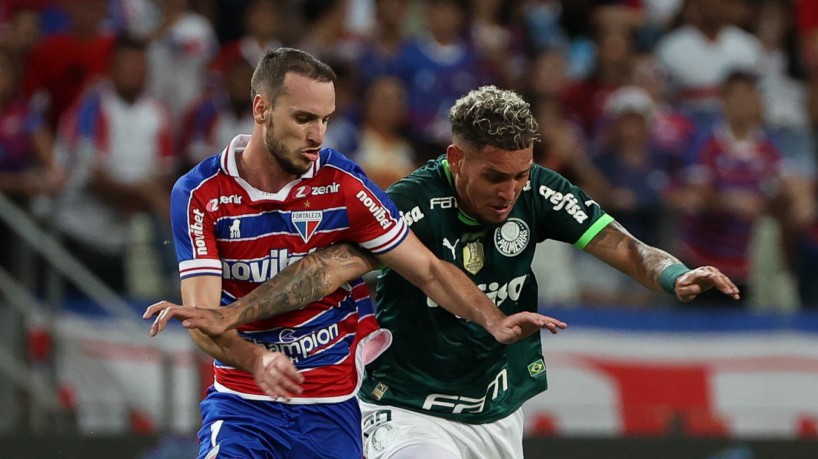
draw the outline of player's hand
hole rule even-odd
[[[738,288],[728,277],[715,267],[709,266],[703,266],[692,270],[682,275],[676,280],[675,289],[675,296],[682,302],[690,302],[698,295],[712,288],[716,288],[720,291],[736,300],[740,299],[740,293]]]
[[[279,398],[289,401],[292,395],[300,395],[303,390],[301,386],[305,378],[299,373],[289,357],[282,353],[276,352],[264,352],[254,365],[253,370],[253,374],[256,384],[269,396],[275,398]]]
[[[143,315],[143,319],[148,319],[156,315],[157,316],[152,325],[150,331],[150,336],[154,336],[166,328],[171,319],[175,319],[181,321],[183,326],[188,329],[197,329],[209,336],[217,336],[229,329],[229,324],[220,309],[214,309],[202,308],[191,306],[183,306],[167,301],[161,301],[148,307]]]
[[[559,329],[565,329],[567,324],[556,319],[536,313],[530,312],[521,312],[505,317],[497,326],[489,328],[489,332],[500,342],[506,344],[510,344],[533,334],[544,328],[548,330],[553,334],[557,333]]]

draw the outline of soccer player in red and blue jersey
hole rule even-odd
[[[254,124],[252,135],[237,135],[222,153],[203,161],[178,180],[171,195],[171,212],[184,304],[215,309],[241,298],[288,266],[315,250],[342,241],[355,243],[423,289],[430,297],[454,313],[482,325],[500,342],[513,342],[544,327],[554,332],[566,324],[535,313],[502,314],[457,268],[434,257],[409,230],[387,195],[368,180],[360,168],[337,151],[321,148],[328,121],[335,108],[334,73],[328,66],[300,50],[281,48],[264,55],[251,78]],[[391,343],[391,334],[378,328],[364,284],[357,278],[318,301],[268,319],[252,322],[223,334],[210,336],[196,330],[190,333],[197,345],[215,358],[215,381],[201,405],[202,417],[199,458],[353,458],[362,456],[361,418],[355,395],[360,385],[363,364],[375,358]],[[320,291],[324,286],[302,286],[308,291]]]

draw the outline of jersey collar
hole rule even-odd
[[[478,221],[464,212],[460,206],[458,206],[458,219],[463,223],[470,226],[482,226]],[[444,172],[456,197],[457,194],[455,189],[453,176],[451,172],[450,166],[447,159],[443,159],[441,162]]]
[[[289,195],[291,190],[300,182],[314,177],[321,166],[321,156],[314,162],[312,167],[302,175],[289,183],[276,193],[269,193],[258,189],[254,187],[239,175],[236,159],[237,153],[242,152],[247,146],[250,140],[251,135],[236,135],[221,154],[220,163],[222,170],[227,174],[235,178],[237,183],[247,192],[252,201],[263,201],[267,200],[278,201],[284,201]]]

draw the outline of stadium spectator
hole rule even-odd
[[[424,33],[409,40],[404,46],[398,58],[399,66],[398,74],[403,80],[408,90],[410,121],[410,134],[415,142],[415,150],[420,160],[434,158],[444,151],[449,140],[449,123],[447,117],[448,110],[457,98],[471,89],[487,82],[488,77],[472,42],[467,38],[463,38],[466,24],[466,5],[464,0],[424,0],[423,5],[423,16],[426,28]]]
[[[243,59],[252,69],[266,51],[275,49],[281,46],[280,25],[284,17],[281,4],[275,0],[252,0],[247,6],[243,14],[244,34],[239,38],[223,44],[211,65],[213,69],[219,72],[226,72],[228,67],[234,65],[236,59]]]
[[[515,5],[511,2],[499,0],[484,0],[480,1],[472,1],[468,32],[477,52],[481,57],[489,73],[489,80],[496,84],[508,88],[520,88],[527,64],[524,54],[524,30],[516,21],[512,21]]]
[[[106,0],[79,0],[70,2],[62,2],[70,18],[70,25],[68,30],[47,37],[32,50],[28,57],[22,80],[24,92],[27,97],[34,97],[34,103],[37,109],[42,111],[50,129],[55,130],[62,115],[73,103],[86,87],[106,72],[110,60],[114,37],[103,32],[106,8]]]
[[[125,263],[129,242],[131,216],[137,213],[149,213],[157,222],[157,242],[167,240],[169,212],[167,196],[176,171],[176,160],[172,148],[170,115],[162,104],[144,91],[148,70],[146,44],[123,37],[117,40],[108,76],[86,92],[65,116],[58,133],[56,155],[60,165],[68,171],[66,188],[59,198],[54,220],[69,249],[116,291],[126,293]]]
[[[813,218],[814,206],[813,192],[816,178],[816,143],[814,129],[809,114],[810,92],[807,73],[798,50],[798,32],[795,26],[794,5],[788,0],[763,0],[757,6],[754,28],[761,42],[763,51],[760,69],[761,77],[760,84],[764,102],[765,121],[773,140],[782,154],[787,174],[795,196],[804,197],[794,201],[779,225],[786,266],[793,269],[797,282],[802,286],[801,291],[807,298],[800,301],[810,301],[810,277],[815,274],[801,252],[810,253],[810,237],[804,238],[804,229]]]
[[[213,28],[205,17],[192,11],[188,5],[188,0],[164,0],[161,4],[161,22],[153,33],[148,49],[149,68],[148,91],[154,97],[162,101],[170,111],[174,120],[182,120],[185,111],[193,101],[202,96],[207,80],[207,66],[217,50],[218,46]],[[178,122],[173,125],[174,129],[181,127]]]
[[[357,93],[358,83],[358,76],[357,69],[348,61],[328,59],[327,63],[334,69],[337,77],[335,81],[336,110],[332,118],[332,122],[328,125],[324,141],[325,146],[331,148],[350,153],[357,151],[359,147],[360,137],[360,98]]]
[[[807,74],[795,47],[797,43],[797,32],[794,27],[793,11],[790,2],[786,0],[764,0],[759,3],[755,27],[762,46],[762,56],[758,70],[761,78],[759,83],[763,99],[765,124],[773,139],[784,158],[788,173],[792,177],[798,179],[800,193],[809,194],[811,185],[816,177],[816,142],[808,111],[810,95],[806,82]]]
[[[535,55],[541,51],[549,49],[564,49],[568,47],[569,41],[564,30],[560,26],[560,18],[562,11],[561,2],[557,0],[530,0],[523,3],[520,13],[522,22],[525,28],[525,38],[528,55]]]
[[[540,142],[534,144],[535,162],[561,174],[584,189],[592,196],[602,196],[608,188],[604,178],[590,160],[588,153],[588,141],[580,124],[574,119],[567,116],[559,98],[568,84],[566,59],[559,49],[543,50],[536,55],[529,71],[527,85],[529,97],[533,102],[534,112],[540,129]]]
[[[16,67],[22,69],[26,62],[28,55],[41,39],[41,29],[40,24],[41,16],[37,2],[8,2],[5,13],[0,12],[0,48],[6,51]]]
[[[184,151],[185,159],[189,166],[193,166],[205,158],[216,154],[225,148],[237,132],[251,132],[254,124],[250,102],[247,96],[247,90],[254,67],[242,56],[234,55],[231,62],[223,62],[222,76],[214,81],[213,86],[200,101],[193,104],[186,115],[180,148]]]
[[[761,96],[755,75],[744,72],[733,72],[728,76],[721,89],[723,104],[723,119],[693,152],[694,158],[688,171],[683,192],[674,197],[674,204],[684,212],[681,218],[680,258],[689,263],[712,263],[717,265],[745,291],[742,301],[754,293],[749,285],[751,232],[759,218],[772,210],[773,200],[788,198],[782,157],[763,128]],[[719,298],[709,298],[718,303],[725,303]]]
[[[407,120],[406,99],[406,90],[401,80],[394,77],[385,76],[377,79],[369,86],[364,98],[363,115],[360,138],[360,144],[355,156],[356,161],[363,167],[370,179],[383,189],[388,188],[392,183],[405,176],[417,167],[411,145],[401,132]]]
[[[37,195],[57,191],[61,184],[62,173],[54,161],[52,133],[37,112],[32,110],[21,93],[19,83],[20,71],[10,54],[0,49],[0,190],[18,198],[23,202]]]
[[[590,76],[567,87],[563,94],[563,102],[567,115],[577,119],[587,135],[591,136],[602,112],[604,102],[609,93],[630,82],[634,57],[633,36],[630,30],[618,28],[599,30],[596,39],[596,55],[595,66]]]
[[[654,148],[663,152],[666,157],[665,165],[671,181],[674,184],[681,170],[686,164],[686,157],[693,142],[698,134],[696,127],[692,120],[667,101],[667,71],[653,54],[642,54],[637,57],[633,70],[632,83],[646,92],[651,98],[654,105],[651,118],[651,143]]]
[[[640,88],[628,85],[618,89],[609,95],[604,106],[601,139],[594,145],[596,150],[591,156],[595,165],[604,177],[609,189],[597,196],[596,200],[602,205],[637,238],[648,244],[659,246],[668,242],[662,240],[663,218],[663,195],[670,182],[667,164],[668,157],[651,142],[651,128],[657,107],[648,93]],[[652,292],[638,289],[633,280],[620,272],[611,270],[589,257],[579,257],[579,269],[583,274],[580,281],[583,291],[582,302],[630,305],[645,305],[662,301]]]
[[[361,92],[376,79],[382,76],[396,74],[398,56],[405,43],[405,27],[410,2],[406,0],[374,0],[374,27],[362,43],[360,52],[355,62],[358,70],[361,87]]]
[[[761,62],[761,47],[757,38],[729,22],[734,16],[735,0],[690,0],[687,9],[687,23],[667,34],[657,45],[656,53],[669,75],[675,100],[694,120],[698,126],[709,128],[717,117],[720,109],[719,87],[729,73],[735,70],[756,70]]]
[[[305,27],[296,43],[298,48],[306,51],[321,59],[348,64],[354,61],[360,51],[360,37],[353,35],[346,26],[348,0],[305,0],[299,4],[305,23]]]
[[[56,193],[62,185],[63,173],[54,161],[52,133],[38,113],[31,109],[22,95],[19,83],[20,69],[9,54],[0,48],[0,190],[27,211],[33,199],[39,195]],[[25,247],[16,236],[8,229],[4,223],[0,223],[0,230],[5,235],[0,243],[0,264],[13,275],[17,275],[19,270],[15,267],[23,260],[20,251]]]

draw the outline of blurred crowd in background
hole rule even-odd
[[[117,292],[128,294],[145,287],[144,267],[133,269],[135,239],[152,241],[152,266],[161,285],[149,294],[171,296],[176,269],[168,222],[169,191],[176,177],[205,157],[220,153],[234,135],[253,130],[249,82],[255,64],[264,51],[283,46],[299,47],[328,62],[338,74],[336,110],[323,143],[358,161],[373,181],[385,188],[426,161],[444,153],[449,141],[448,111],[456,98],[485,83],[516,90],[530,102],[542,129],[534,160],[569,177],[638,238],[677,254],[688,266],[716,265],[743,288],[743,300],[737,304],[715,294],[698,302],[716,307],[818,309],[818,236],[815,129],[818,121],[818,2],[801,0],[6,0],[0,3],[0,188],[58,235],[67,248]],[[652,293],[569,246],[545,245],[536,270],[542,287],[541,303],[647,305],[669,300],[666,295]],[[2,247],[4,264],[13,265],[14,244],[7,238]]]

